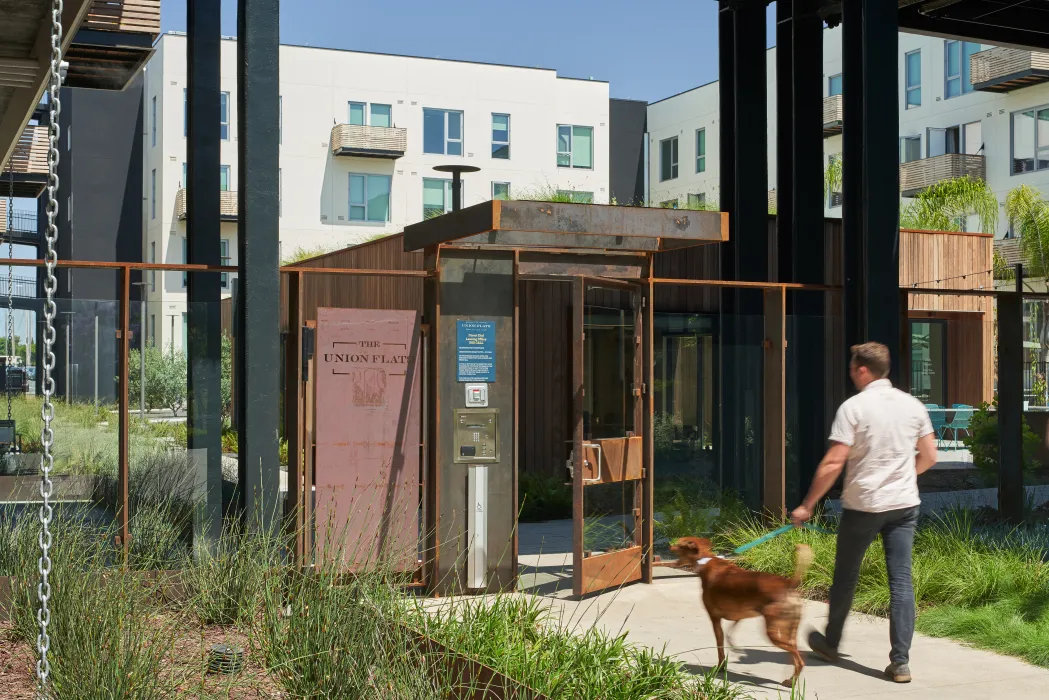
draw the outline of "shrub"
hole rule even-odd
[[[972,455],[974,464],[979,470],[986,481],[993,482],[997,479],[999,452],[999,436],[997,411],[991,411],[992,407],[997,409],[997,395],[991,404],[982,403],[973,414],[970,422],[969,435],[963,438],[963,443]],[[1027,420],[1023,419],[1022,427],[1023,439],[1023,471],[1029,475],[1040,466],[1035,456],[1042,440],[1030,429]]]
[[[572,517],[572,489],[563,478],[522,472],[519,476],[519,522],[539,522],[558,519],[568,519]]]

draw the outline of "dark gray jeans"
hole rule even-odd
[[[852,604],[862,559],[877,535],[882,534],[890,591],[890,637],[891,645],[890,662],[908,664],[915,623],[915,603],[912,580],[912,553],[919,508],[914,507],[878,513],[844,510],[838,532],[834,575],[830,595],[828,624],[825,637],[832,648],[838,648],[844,625]]]

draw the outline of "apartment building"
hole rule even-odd
[[[1049,193],[1049,102],[1049,55],[903,33],[899,37],[899,127],[902,195],[912,195],[937,182],[966,174],[984,178],[998,197],[1002,211],[996,236],[1004,239],[1009,233],[1003,207],[1007,192],[1023,183]],[[719,200],[718,114],[718,85],[716,81],[650,104],[648,115],[649,141],[649,201],[655,205]],[[827,164],[842,153],[842,75],[841,28],[824,30],[824,151]],[[775,48],[767,52],[770,207],[775,207],[776,174],[775,127]],[[840,217],[840,195],[830,192],[826,204],[826,216]]]
[[[297,249],[335,249],[401,230],[407,225],[452,208],[451,179],[433,166],[456,163],[480,167],[480,171],[463,175],[462,200],[465,206],[492,199],[558,191],[580,201],[609,202],[609,87],[604,81],[560,77],[554,70],[286,45],[280,47],[280,241],[284,257]],[[186,128],[186,36],[172,32],[161,36],[145,73],[144,215],[143,259],[174,264],[186,260]],[[224,264],[236,265],[237,167],[236,40],[226,39],[221,46],[221,172],[217,185],[222,191],[222,256]],[[164,348],[185,348],[186,279],[182,273],[155,274],[146,281],[149,338]],[[231,293],[232,276],[223,276],[223,293]]]

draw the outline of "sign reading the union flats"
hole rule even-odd
[[[418,312],[407,311],[319,308],[317,313],[315,410],[316,470],[316,542],[318,555],[330,558],[340,556],[350,569],[362,567],[381,556],[407,570],[415,569],[419,525],[417,519],[421,430],[421,338]]]

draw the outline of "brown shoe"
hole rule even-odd
[[[890,678],[893,682],[900,683],[909,683],[912,679],[908,664],[904,663],[891,663],[885,670],[885,675]]]

